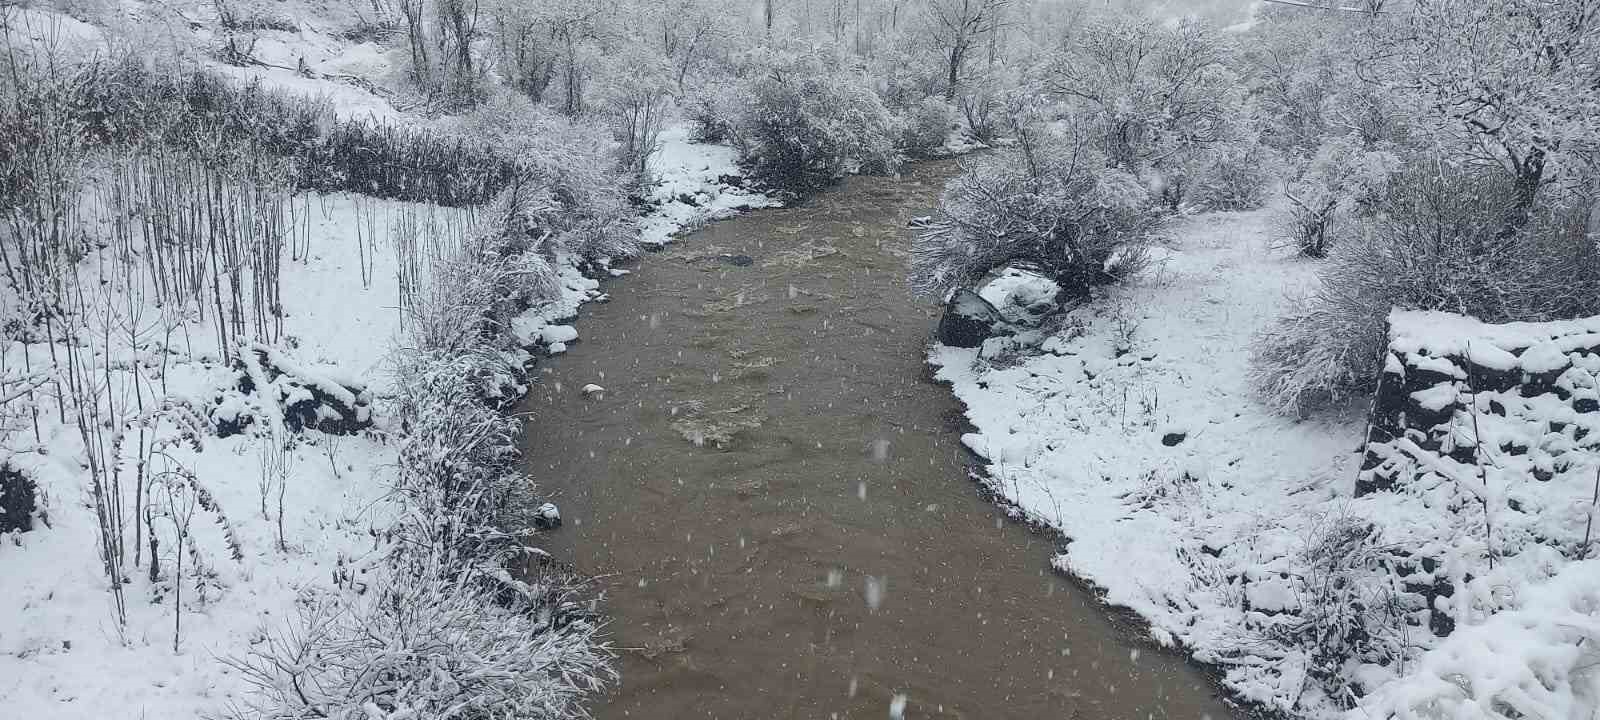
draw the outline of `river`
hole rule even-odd
[[[795,207],[754,212],[705,227],[629,265],[634,274],[609,284],[610,302],[586,307],[580,343],[542,366],[523,410],[533,415],[524,447],[529,471],[562,508],[566,526],[542,538],[546,549],[600,579],[623,679],[591,708],[597,718],[885,718],[902,708],[905,718],[1229,718],[1211,680],[1179,655],[1153,647],[1075,584],[1048,569],[1058,539],[1009,520],[980,494],[968,475],[974,461],[959,444],[963,415],[947,390],[931,382],[923,360],[937,309],[909,298],[904,282],[909,218],[930,213],[954,160],[913,165],[899,177],[858,177]]]

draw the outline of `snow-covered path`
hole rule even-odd
[[[547,365],[524,408],[535,416],[525,458],[544,489],[558,489],[567,526],[548,538],[555,554],[611,579],[604,602],[623,654],[621,688],[595,710],[598,717],[883,717],[903,694],[905,717],[1218,718],[1229,715],[1200,671],[1115,626],[1092,597],[1048,570],[1055,543],[1013,522],[975,493],[959,438],[959,410],[946,390],[926,380],[923,353],[934,310],[911,300],[903,287],[907,218],[926,213],[955,163],[917,165],[904,179],[853,177],[843,188],[791,209],[765,210],[711,225],[643,261],[579,322],[584,340]]]

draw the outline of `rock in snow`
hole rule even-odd
[[[33,515],[36,509],[36,491],[35,482],[19,470],[14,468],[8,462],[0,465],[0,534],[15,531],[27,532],[32,528]]]
[[[542,529],[553,529],[561,526],[562,522],[561,515],[558,507],[555,503],[546,502],[539,507],[535,514],[535,526]]]
[[[950,347],[971,348],[981,346],[985,340],[1004,333],[1005,324],[999,311],[990,303],[976,293],[966,289],[959,289],[950,297],[938,326],[937,337],[940,342]]]
[[[540,331],[541,338],[547,345],[568,344],[578,339],[578,333],[572,325],[550,325],[543,327]]]

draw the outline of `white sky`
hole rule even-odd
[[[1220,26],[1225,26],[1247,20],[1259,0],[1089,0],[1089,4],[1104,4],[1108,7],[1141,8],[1148,9],[1156,14],[1174,17],[1199,16],[1209,20]]]

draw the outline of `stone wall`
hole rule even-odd
[[[1493,325],[1446,313],[1397,311],[1390,316],[1388,346],[1381,378],[1371,411],[1363,465],[1356,482],[1356,496],[1387,490],[1429,476],[1460,482],[1481,482],[1490,471],[1501,477],[1522,475],[1543,483],[1592,462],[1600,443],[1600,317],[1574,321]]]
[[[1600,317],[1565,322],[1490,324],[1446,312],[1392,312],[1383,371],[1370,413],[1363,464],[1355,480],[1355,497],[1392,493],[1404,496],[1401,514],[1386,518],[1386,566],[1398,579],[1403,600],[1426,613],[1426,624],[1436,636],[1450,635],[1468,605],[1452,599],[1479,572],[1531,551],[1555,551],[1572,560],[1588,552],[1582,544],[1600,464]]]

